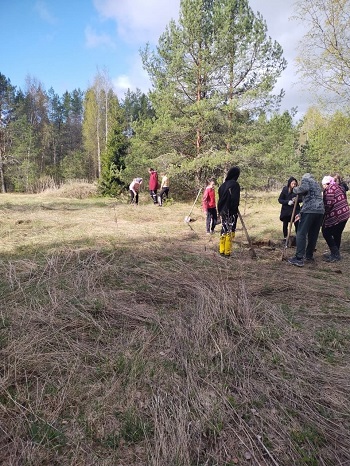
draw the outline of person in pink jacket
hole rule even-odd
[[[202,201],[202,205],[203,209],[206,213],[206,233],[210,234],[214,233],[214,230],[217,223],[217,213],[215,197],[215,182],[213,179],[209,179],[205,190],[203,194]]]

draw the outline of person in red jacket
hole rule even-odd
[[[157,171],[152,168],[148,168],[150,169],[148,170],[150,175],[149,182],[149,192],[154,204],[157,204],[157,200],[158,180],[158,176]]]
[[[205,190],[202,199],[202,203],[203,209],[206,213],[206,230],[208,234],[213,233],[217,222],[217,213],[215,197],[215,183],[214,179],[209,179]]]

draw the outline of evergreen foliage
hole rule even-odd
[[[247,0],[182,0],[178,22],[171,21],[161,35],[154,51],[148,44],[140,53],[153,87],[148,94],[129,89],[119,101],[106,71],[97,72],[92,85],[84,92],[77,88],[60,96],[51,88],[46,92],[41,81],[27,76],[25,90],[15,88],[7,77],[0,73],[0,191],[33,192],[52,183],[57,185],[74,178],[97,181],[101,195],[115,196],[125,189],[136,175],[148,178],[148,167],[167,172],[171,180],[171,194],[179,199],[191,196],[212,176],[221,182],[230,166],[237,163],[241,168],[241,185],[248,189],[277,189],[292,175],[299,178],[309,170],[319,179],[326,173],[340,172],[349,182],[350,172],[348,149],[350,120],[346,105],[342,111],[327,114],[318,109],[309,109],[302,121],[295,121],[295,109],[280,114],[278,110],[284,91],[275,89],[276,82],[286,66],[281,47],[268,36],[266,24],[260,13],[254,14]],[[331,18],[343,24],[347,17],[341,4]],[[335,35],[344,39],[344,31],[336,28]],[[310,7],[299,0],[299,4],[308,12]],[[336,2],[326,0],[327,7]],[[319,0],[312,0],[312,4],[318,4]]]

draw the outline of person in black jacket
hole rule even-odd
[[[228,172],[224,183],[218,188],[218,212],[221,217],[222,226],[219,247],[220,254],[225,257],[230,257],[232,250],[232,242],[235,236],[236,226],[238,214],[238,208],[240,200],[240,186],[237,180],[240,174],[240,168],[234,165]]]
[[[283,223],[283,234],[285,240],[288,235],[288,226],[290,222],[294,206],[296,199],[296,194],[293,193],[293,188],[298,186],[298,183],[295,177],[290,177],[287,182],[287,186],[284,186],[279,196],[278,201],[281,205],[280,219]],[[294,223],[296,234],[298,228],[300,209],[300,200],[296,207],[295,214]]]

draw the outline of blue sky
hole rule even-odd
[[[155,44],[171,18],[177,19],[181,0],[0,0],[0,24],[2,39],[0,43],[0,72],[10,79],[13,85],[25,89],[25,80],[28,75],[42,82],[47,91],[51,86],[59,95],[77,88],[84,90],[91,84],[98,70],[108,72],[119,98],[123,98],[125,90],[139,88],[146,92],[149,87],[148,77],[142,68],[139,49],[144,47],[146,43]],[[282,108],[288,109],[297,105],[301,114],[307,107],[306,96],[298,86],[294,63],[297,42],[302,37],[302,29],[291,21],[293,0],[250,0],[250,4],[254,11],[260,11],[268,25],[269,35],[281,44],[289,65],[277,85],[277,92],[282,86],[287,93]]]

